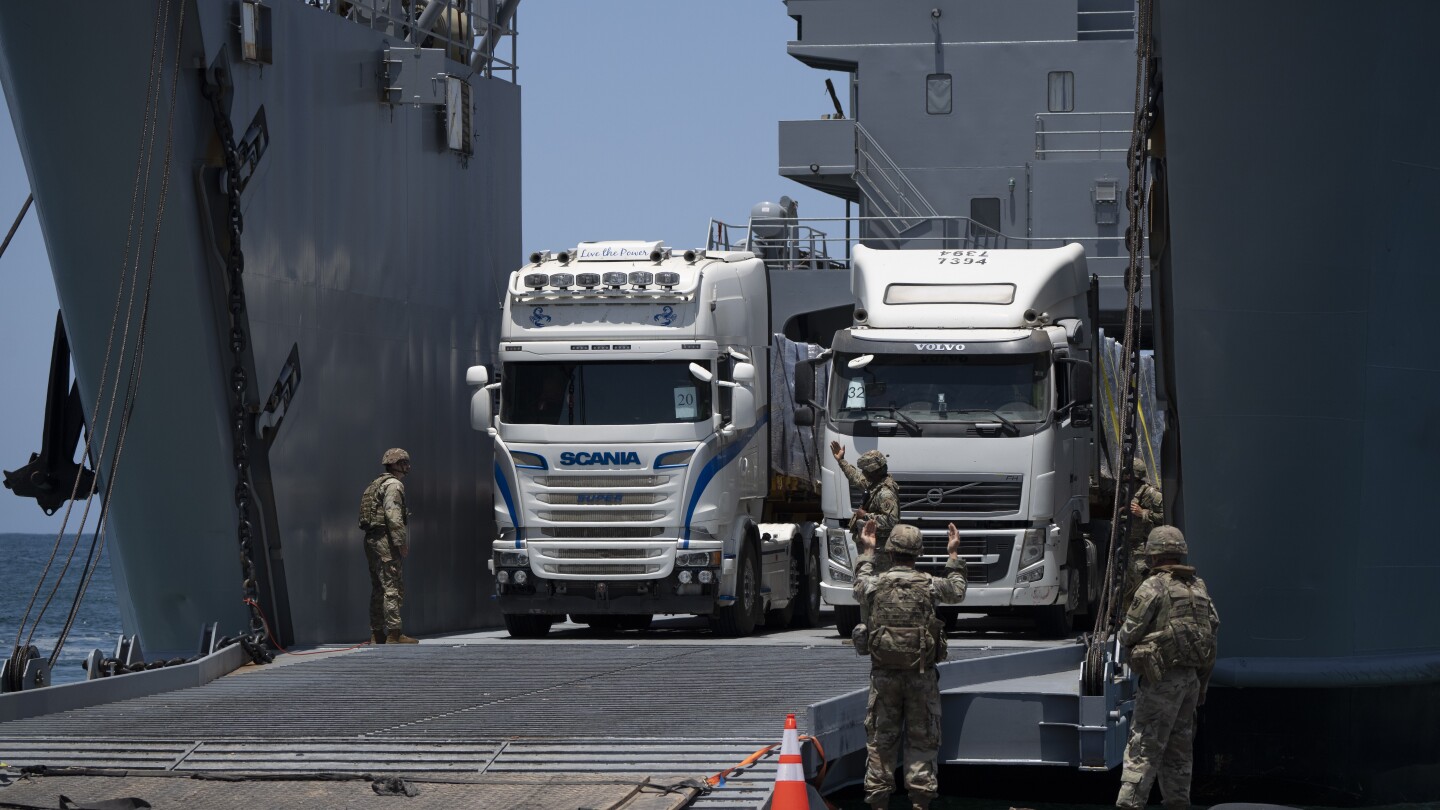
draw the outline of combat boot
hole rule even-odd
[[[403,634],[401,630],[396,629],[389,631],[386,637],[385,643],[394,644],[418,644],[418,639],[413,638]]]
[[[380,630],[372,630],[372,637],[371,642],[374,644],[382,644],[386,643],[386,634]]]

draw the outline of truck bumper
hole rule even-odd
[[[856,605],[857,603],[850,584],[834,584],[827,582],[821,582],[821,589],[822,603],[833,606]]]
[[[566,614],[651,615],[683,614],[708,615],[716,611],[718,590],[715,584],[686,586],[687,593],[678,592],[677,584],[670,580],[607,583],[540,580],[531,591],[523,591],[510,586],[497,594],[497,603],[502,613],[560,615]]]

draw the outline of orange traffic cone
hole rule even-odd
[[[808,810],[811,806],[808,785],[805,780],[799,743],[798,730],[794,714],[788,714],[786,718],[774,789],[770,806],[771,810]]]

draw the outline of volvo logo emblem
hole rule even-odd
[[[928,490],[926,494],[926,499],[927,503],[934,505],[941,503],[944,493],[942,488],[936,487]]]

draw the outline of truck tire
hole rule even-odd
[[[797,628],[810,628],[818,625],[821,602],[821,577],[820,562],[817,545],[803,558],[807,563],[802,569],[801,574],[800,591],[796,598],[795,608],[790,625]]]
[[[504,618],[507,631],[511,637],[520,638],[533,638],[542,637],[548,634],[555,620],[555,617],[544,615],[520,614],[505,614]]]
[[[735,637],[746,636],[753,632],[761,612],[761,599],[758,566],[753,548],[747,545],[738,558],[735,599],[731,604],[716,611],[712,616],[713,628],[721,635]]]
[[[854,629],[860,622],[860,609],[858,605],[836,605],[834,609],[837,630],[841,638],[850,638]]]

